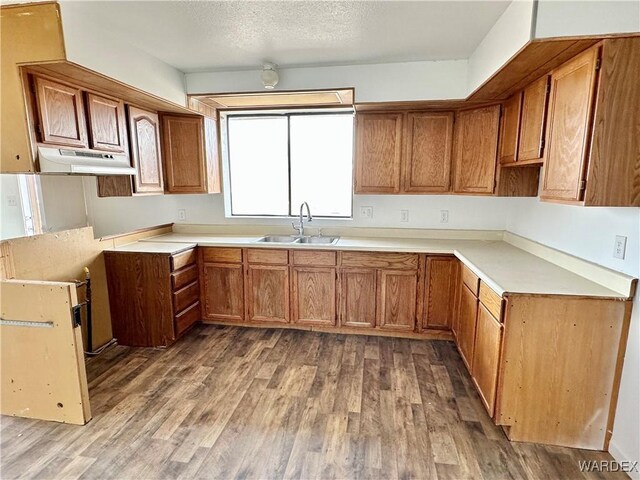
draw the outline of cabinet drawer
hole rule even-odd
[[[292,252],[293,258],[293,265],[326,266],[336,266],[336,252],[330,251],[301,251],[295,250]]]
[[[176,337],[180,335],[184,332],[195,323],[201,320],[200,309],[200,302],[196,302],[190,306],[186,309],[178,313],[175,317],[175,331]]]
[[[181,311],[199,299],[199,281],[194,281],[181,289],[173,293],[173,300],[174,312],[176,313]]]
[[[187,285],[192,282],[198,279],[198,266],[194,264],[179,270],[171,274],[172,287],[173,291],[176,291]]]
[[[204,262],[217,263],[242,263],[242,249],[238,248],[214,248],[210,247],[208,248],[202,248],[202,259]]]
[[[417,269],[419,255],[410,253],[394,253],[350,252],[343,252],[341,264],[344,267],[380,268],[385,269],[405,270]]]
[[[467,286],[476,297],[478,296],[480,279],[464,264],[462,266],[462,279],[463,283]]]
[[[247,259],[248,263],[259,264],[265,264],[284,265],[288,264],[288,250],[278,249],[247,249]]]
[[[172,271],[178,270],[192,264],[195,264],[197,260],[196,253],[196,249],[193,249],[173,255],[171,258],[171,265]]]
[[[499,321],[501,321],[502,298],[483,282],[481,280],[480,285],[479,294],[479,298],[481,302],[492,315]]]

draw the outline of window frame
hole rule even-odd
[[[220,142],[225,150],[223,157],[225,162],[226,171],[224,180],[228,191],[228,197],[225,194],[225,204],[228,200],[228,210],[225,205],[225,217],[230,218],[246,218],[292,219],[299,218],[299,214],[292,214],[291,144],[291,116],[311,116],[350,115],[353,120],[353,130],[351,164],[351,181],[350,204],[351,215],[339,216],[316,215],[312,213],[314,218],[322,219],[353,220],[354,193],[353,182],[355,155],[355,110],[351,108],[338,107],[326,108],[319,109],[295,109],[233,110],[219,111],[224,124],[224,139]],[[287,159],[288,215],[272,214],[233,214],[233,198],[231,190],[231,179],[232,175],[231,160],[231,146],[229,140],[229,119],[234,118],[287,118]]]

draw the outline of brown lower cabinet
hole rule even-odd
[[[113,333],[119,344],[128,346],[155,347],[170,345],[200,319],[200,291],[195,249],[173,254],[112,251],[105,251],[104,255],[106,268]]]
[[[337,318],[336,310],[336,279],[337,275],[335,267],[293,266],[291,287],[292,295],[292,319],[294,323],[301,324],[335,326]]]
[[[384,330],[391,330],[414,331],[416,324],[417,291],[418,279],[417,271],[409,270],[378,270],[377,313],[377,327]]]
[[[246,301],[247,313],[247,320],[253,322],[276,322],[289,323],[289,266],[259,265],[248,265],[246,270],[247,286]]]
[[[243,321],[245,317],[244,298],[244,276],[242,264],[202,263],[202,293],[203,319],[220,320]]]
[[[503,327],[499,320],[495,318],[483,304],[480,303],[477,318],[474,351],[473,350],[472,375],[485,407],[492,417],[494,412],[500,354],[502,342],[502,333]]]
[[[340,303],[341,305],[341,326],[359,328],[374,328],[376,324],[376,295],[377,275],[375,269],[343,268],[340,275],[341,281]]]

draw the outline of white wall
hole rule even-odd
[[[356,98],[358,102],[426,100],[431,99],[453,99],[466,97],[466,86],[467,64],[466,60],[397,63],[389,64],[297,68],[279,69],[280,79],[277,90],[314,89],[349,87],[356,87]],[[187,93],[208,93],[254,91],[264,90],[260,78],[260,70],[248,71],[190,73],[186,74]]]
[[[561,36],[571,36],[636,32],[640,31],[640,0],[572,0],[568,1],[560,0],[538,0],[537,12],[534,36],[538,38],[547,38]]]
[[[0,239],[14,238],[24,236],[25,232],[22,207],[21,207],[18,183],[16,175],[8,174],[2,174],[0,177],[0,215],[1,219],[0,230]],[[10,206],[8,204],[10,196],[16,198],[16,206]]]
[[[60,3],[66,53],[69,60],[135,87],[182,105],[186,105],[186,99],[183,73],[171,66],[123,41],[117,36],[108,31],[98,18],[92,18],[78,11],[81,2],[65,1]]]
[[[467,88],[467,95],[477,88],[502,66],[530,40],[532,35],[532,25],[535,8],[534,0],[516,0],[511,3],[481,42],[469,58]]]
[[[640,277],[640,208],[589,208],[543,203],[536,199],[513,199],[506,223],[507,230],[555,248],[636,277]],[[640,423],[638,399],[640,398],[640,299],[637,294],[633,306],[633,315],[626,352],[615,423],[610,447],[610,451],[617,460],[638,461],[640,453]],[[622,260],[613,258],[614,239],[616,235],[627,236],[626,258]],[[640,478],[636,471],[634,478]]]
[[[42,202],[44,210],[44,218],[46,231],[52,232],[81,227],[88,225],[87,219],[82,177],[61,175],[40,175],[39,177],[42,194]]]

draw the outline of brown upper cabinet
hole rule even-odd
[[[40,143],[83,148],[88,148],[87,131],[82,91],[78,88],[35,75],[33,78],[38,119],[37,129]]]
[[[404,115],[400,113],[364,113],[356,115],[356,144],[355,193],[399,193],[400,187],[400,176],[402,156],[402,142]]]
[[[500,143],[499,160],[501,164],[505,164],[515,162],[518,157],[518,144],[522,106],[522,91],[510,97],[504,104],[503,109],[500,136]]]
[[[640,90],[637,80],[640,76],[640,37],[607,39],[572,59],[552,72],[547,127],[547,148],[541,199],[590,206],[640,206],[640,183],[636,180],[640,174],[640,138],[637,127],[640,108]]]
[[[459,111],[456,118],[454,157],[454,192],[472,194],[492,194],[495,188],[498,135],[500,115],[500,105],[494,105],[475,109]]]
[[[127,153],[127,144],[125,118],[124,103],[123,101],[102,96],[86,92],[86,102],[88,118],[89,134],[89,145],[91,149],[120,153]]]
[[[355,193],[429,193],[448,192],[450,188],[450,172],[454,117],[452,112],[394,112],[390,113],[359,113],[357,117],[356,166]]]
[[[131,139],[131,161],[136,170],[136,175],[133,179],[133,187],[134,193],[162,193],[164,189],[163,184],[162,161],[160,143],[160,130],[159,119],[156,113],[129,106],[128,111],[129,128]]]
[[[402,191],[413,193],[448,192],[450,188],[450,172],[454,117],[453,112],[421,112],[407,114],[405,141],[405,150]]]
[[[206,117],[185,115],[161,115],[162,129],[162,139],[165,179],[165,192],[170,193],[217,193],[221,192],[219,174],[217,133],[215,120]]]
[[[550,77],[547,74],[524,89],[522,93],[522,107],[518,141],[517,162],[533,162],[537,161],[542,162],[544,154],[544,147],[545,143],[544,138],[547,113]]]

